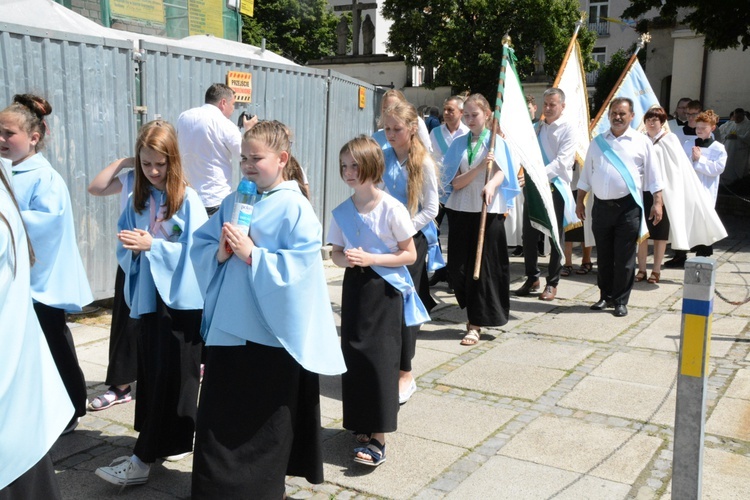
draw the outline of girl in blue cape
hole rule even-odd
[[[383,185],[386,192],[404,204],[409,212],[417,233],[413,236],[417,255],[415,263],[407,267],[421,300],[429,312],[436,304],[430,294],[427,268],[428,259],[432,270],[445,266],[439,247],[434,219],[438,215],[439,203],[436,170],[434,162],[418,137],[418,116],[412,104],[400,102],[385,109],[383,113],[384,131],[391,147],[384,150],[385,168]],[[412,360],[415,354],[416,342],[419,326],[404,327],[400,367],[399,390],[399,402],[404,405],[416,390],[416,384],[412,375]]]
[[[44,117],[51,113],[52,108],[44,98],[30,94],[14,95],[14,102],[0,114],[0,128],[5,139],[0,151],[2,157],[12,162],[12,184],[31,243],[36,250],[36,265],[31,268],[31,285],[34,307],[51,352],[76,412],[63,433],[74,431],[80,417],[86,414],[87,390],[84,375],[79,365],[72,336],[65,319],[65,311],[79,311],[93,299],[77,246],[70,195],[63,179],[40,152],[48,129]]]
[[[9,500],[44,499],[60,499],[61,497],[49,451],[74,414],[74,409],[53,359],[33,308],[30,284],[30,268],[33,264],[33,253],[29,244],[19,210],[13,195],[4,168],[0,165],[0,326],[0,423],[0,498]],[[0,150],[5,151],[8,137],[6,128],[0,130]]]
[[[124,295],[132,318],[140,318],[141,328],[138,338],[137,378],[138,382],[134,427],[139,434],[131,457],[120,457],[109,466],[96,469],[96,475],[111,483],[123,486],[142,484],[147,481],[151,464],[159,458],[175,460],[191,452],[196,419],[201,350],[200,327],[203,302],[194,269],[188,253],[193,243],[193,232],[208,219],[198,194],[187,185],[182,168],[174,127],[158,119],[144,125],[136,142],[135,182],[132,195],[118,222],[118,260],[125,273]]]
[[[285,474],[304,477],[313,484],[323,482],[319,387],[319,374],[336,375],[346,371],[326,285],[321,253],[321,226],[312,207],[294,180],[284,180],[286,166],[290,160],[291,139],[285,125],[275,121],[259,122],[243,136],[241,162],[242,174],[256,185],[258,195],[252,211],[249,234],[231,224],[237,193],[228,196],[208,223],[195,233],[196,243],[191,253],[206,298],[202,331],[207,347],[206,367],[201,391],[192,479],[192,499],[281,499],[285,491]]]
[[[478,344],[481,326],[501,326],[507,323],[509,315],[509,263],[504,226],[505,214],[513,205],[513,198],[519,194],[520,190],[507,147],[501,137],[496,137],[495,150],[489,152],[490,132],[487,127],[491,112],[488,102],[481,94],[472,94],[464,102],[463,119],[471,132],[452,143],[443,160],[444,168],[442,178],[443,189],[449,196],[445,204],[449,222],[448,252],[449,256],[448,270],[459,306],[467,309],[467,331],[460,344],[470,346]],[[487,203],[487,216],[479,280],[473,279],[482,207],[483,203]],[[490,180],[485,184],[486,161],[494,161]]]
[[[332,259],[336,265],[346,268],[342,292],[341,323],[342,348],[348,371],[342,376],[343,426],[355,434],[358,442],[365,445],[354,449],[354,461],[376,467],[385,461],[385,434],[397,430],[399,367],[402,349],[402,327],[418,325],[430,319],[416,291],[406,266],[414,263],[417,257],[413,236],[416,231],[405,205],[378,188],[384,172],[384,153],[373,139],[361,136],[348,142],[340,151],[340,176],[354,191],[353,196],[334,209],[328,240],[333,246]]]
[[[93,399],[87,409],[94,411],[104,410],[118,404],[126,403],[132,401],[131,386],[137,375],[137,336],[140,329],[139,320],[130,317],[130,310],[125,302],[124,293],[125,273],[118,264],[116,273],[109,344],[109,360],[105,382],[109,387],[107,391]],[[92,181],[87,191],[94,196],[107,196],[119,194],[120,214],[127,208],[129,197],[132,192],[135,178],[135,157],[117,159],[103,169]]]

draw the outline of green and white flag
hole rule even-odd
[[[537,137],[529,114],[523,90],[515,68],[515,56],[513,51],[506,43],[503,47],[503,56],[495,112],[504,138],[511,150],[516,172],[522,167],[525,173],[524,195],[526,199],[525,209],[534,228],[549,236],[562,257],[563,253],[557,229],[556,219],[549,182]]]

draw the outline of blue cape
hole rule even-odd
[[[505,202],[504,212],[508,212],[514,205],[514,198],[520,194],[521,190],[509,149],[506,143],[500,136],[496,136],[494,153],[495,161],[504,174],[504,180],[498,188],[498,194]],[[443,169],[440,182],[443,194],[440,200],[442,204],[446,203],[453,190],[451,183],[457,174],[463,157],[467,155],[468,145],[467,134],[453,141],[443,159]],[[489,147],[490,138],[489,133],[484,142],[485,149]]]
[[[26,236],[21,220],[9,194],[0,182],[0,212],[7,218],[13,233],[15,249],[12,244],[7,226],[0,221],[0,326],[0,415],[0,491],[35,465],[50,449],[73,416],[74,410],[51,355],[34,310],[31,297],[29,259]]]
[[[71,311],[80,311],[83,306],[92,302],[93,298],[77,244],[70,196],[64,180],[41,153],[38,153],[12,168],[13,173],[12,186],[36,256],[36,262],[31,271],[31,286],[33,299],[48,306]]]
[[[157,290],[164,303],[172,309],[183,310],[203,309],[203,300],[193,266],[188,253],[193,243],[193,232],[208,220],[204,207],[197,193],[191,187],[186,187],[184,200],[179,210],[162,225],[171,235],[168,239],[154,238],[151,249],[133,257],[133,252],[123,248],[122,242],[118,241],[117,252],[118,261],[125,273],[124,297],[131,310],[130,316],[134,318],[156,311],[156,296]],[[140,214],[136,213],[133,207],[133,196],[120,217],[117,230],[132,230],[136,228],[148,231],[150,219],[149,200]],[[152,187],[150,188],[155,200],[160,200],[161,192]]]
[[[327,375],[341,374],[346,370],[331,307],[321,254],[322,228],[310,204],[300,192],[295,181],[287,181],[279,185],[254,206],[250,235],[255,244],[251,266],[233,255],[221,265],[216,258],[222,224],[231,221],[236,192],[225,198],[219,210],[195,235],[195,242],[191,254],[205,299],[202,333],[208,345],[238,346],[249,341],[268,346],[285,348],[298,363],[311,372]]]

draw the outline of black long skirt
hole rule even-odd
[[[86,414],[87,396],[87,389],[84,375],[79,364],[73,339],[71,332],[67,325],[64,310],[48,306],[38,302],[33,305],[54,361],[75,410],[73,420]]]
[[[200,336],[201,310],[175,310],[166,306],[157,292],[156,312],[143,315],[138,340],[138,379],[134,427],[139,433],[133,453],[146,463],[152,463],[158,458],[192,451],[197,408],[202,340]]]
[[[281,499],[285,490],[285,475],[302,476],[315,485],[323,482],[319,387],[319,376],[306,370],[283,349],[248,342],[245,346],[209,346],[199,408],[192,480],[192,499]]]
[[[347,370],[342,376],[343,427],[349,430],[365,433],[391,432],[397,430],[399,364],[401,355],[403,316],[403,299],[400,293],[370,268],[346,268],[342,291],[341,344]]]
[[[27,500],[34,499],[55,500],[62,499],[52,462],[50,458],[49,454],[45,454],[40,461],[27,471],[0,491],[0,500]]]
[[[105,384],[115,386],[129,384],[136,380],[137,374],[137,342],[140,325],[139,320],[130,318],[130,310],[125,301],[123,292],[125,280],[125,273],[118,265],[116,274],[109,345],[109,361]]]
[[[450,257],[448,266],[448,270],[459,306],[467,309],[468,322],[476,326],[502,326],[508,322],[510,308],[509,287],[509,260],[506,244],[504,221],[504,215],[488,213],[486,221],[485,234],[479,280],[473,279],[481,213],[463,212],[447,209],[449,224],[448,251]]]
[[[436,304],[430,293],[426,262],[428,247],[426,236],[420,231],[413,237],[417,253],[417,258],[414,264],[407,267],[417,292],[425,307],[428,311],[432,310]],[[411,362],[415,355],[417,337],[420,330],[420,325],[408,327],[404,324],[402,327],[402,347],[400,363],[400,370],[407,371],[412,371],[412,366]]]

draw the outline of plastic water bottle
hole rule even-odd
[[[242,230],[245,235],[249,233],[254,205],[258,198],[257,187],[253,182],[243,178],[240,183],[237,190],[236,200],[234,206],[231,223],[235,226]]]

